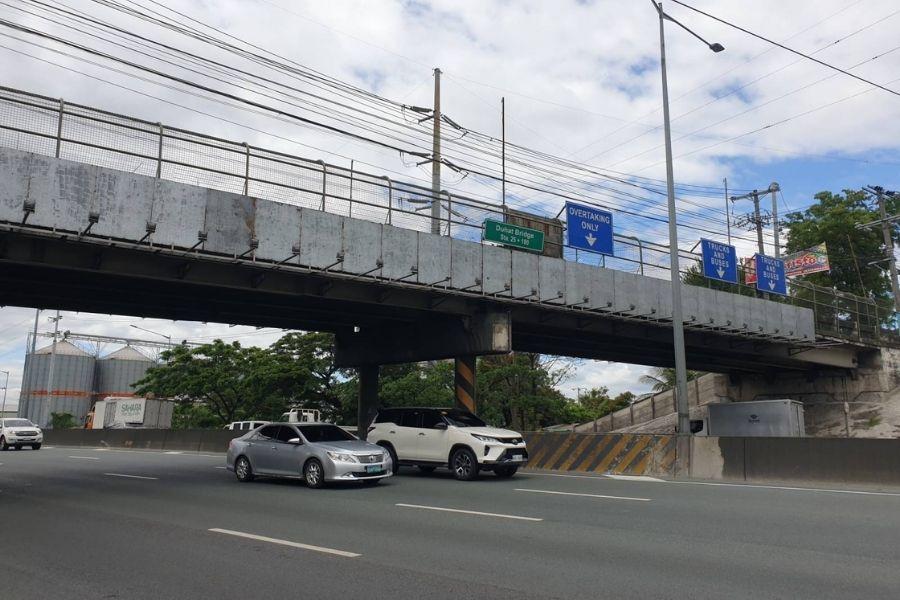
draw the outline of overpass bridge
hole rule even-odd
[[[503,207],[444,192],[437,199],[424,187],[13,90],[0,88],[0,303],[184,320],[211,321],[335,332],[336,356],[341,365],[359,367],[366,381],[380,364],[524,351],[661,366],[672,366],[671,291],[665,266],[651,259],[669,252],[662,246],[619,236],[616,248],[643,275],[587,263],[592,258],[559,249],[558,258],[509,249],[480,241],[484,218],[504,219]],[[863,299],[841,297],[823,290],[791,295],[786,303],[696,286],[684,286],[685,338],[689,368],[733,374],[856,367],[862,353],[897,340],[881,326],[885,319]],[[441,234],[431,233],[431,219],[417,211],[435,202],[442,204]],[[628,257],[636,247],[638,260]]]

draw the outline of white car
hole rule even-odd
[[[30,445],[34,450],[40,449],[43,441],[43,434],[40,428],[27,419],[17,418],[8,418],[4,419],[0,419],[0,450],[7,451],[11,446],[20,451],[24,445]]]
[[[402,465],[414,465],[427,473],[438,467],[449,467],[458,480],[471,480],[476,478],[481,470],[491,470],[499,477],[511,477],[529,459],[523,436],[515,431],[490,427],[475,415],[465,410],[436,408],[389,408],[380,410],[367,436],[369,440],[385,448],[391,453],[394,472]]]
[[[268,421],[235,421],[224,427],[224,429],[228,430],[243,431],[250,431],[258,428],[269,423]]]

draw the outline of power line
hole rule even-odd
[[[777,42],[732,23],[703,11],[678,0],[671,0],[674,2],[691,10],[751,36],[814,62],[882,90],[900,97],[900,92],[893,90],[882,85],[851,73],[846,70],[827,63],[810,55],[804,53]]]

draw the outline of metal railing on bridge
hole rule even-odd
[[[300,206],[421,231],[432,230],[431,206],[439,201],[441,234],[481,242],[485,219],[506,220],[510,212],[501,205],[442,190],[437,199],[430,188],[405,181],[288,154],[10,88],[0,87],[0,145],[30,152]],[[900,345],[899,318],[889,305],[792,279],[787,298],[771,298],[814,310],[818,335],[875,344]],[[666,245],[616,233],[614,258],[568,248],[549,236],[546,243],[567,260],[593,264],[668,279],[669,250]],[[761,295],[754,287],[698,280],[694,283],[752,296]],[[689,269],[700,261],[701,255],[681,249],[683,276],[692,281]],[[548,226],[560,227],[550,214],[544,215]],[[529,205],[529,213],[541,210]]]

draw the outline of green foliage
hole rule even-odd
[[[69,413],[65,413],[51,412],[51,429],[71,429],[76,427],[76,422],[74,416]]]
[[[593,421],[630,405],[637,397],[630,391],[623,392],[615,397],[610,397],[606,387],[592,388],[592,389],[578,397],[577,402],[572,405],[570,409],[573,417],[572,422],[582,422]]]
[[[654,392],[660,392],[672,389],[676,386],[676,370],[673,368],[655,368],[650,374],[642,376],[640,382],[651,385]],[[687,380],[689,381],[697,378],[704,373],[700,371],[687,370]]]
[[[844,195],[822,192],[815,195],[816,203],[804,211],[787,214],[785,222],[787,229],[787,252],[794,252],[814,246],[823,242],[827,244],[831,271],[808,275],[803,278],[813,284],[879,300],[887,300],[890,296],[890,280],[880,266],[868,263],[884,257],[883,242],[880,227],[857,229],[857,225],[871,222],[880,219],[875,203],[864,191],[844,190]],[[900,198],[889,199],[888,213],[893,214],[900,210]],[[900,227],[895,227],[893,231],[895,242],[900,241]]]

